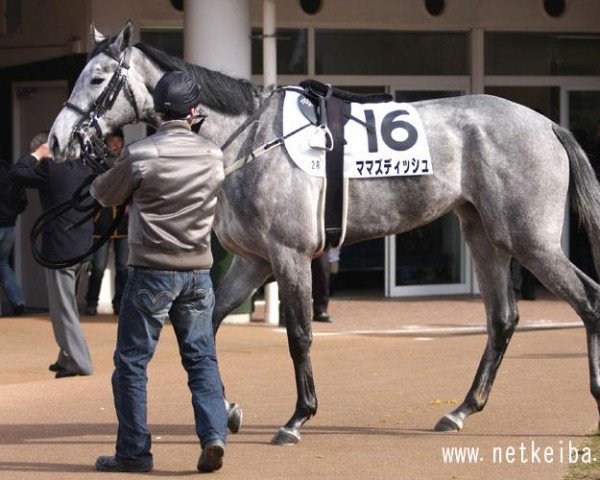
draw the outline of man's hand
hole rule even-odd
[[[38,161],[39,162],[43,160],[41,159],[47,158],[51,158],[52,156],[49,149],[48,143],[46,142],[39,146],[36,150],[31,153]]]

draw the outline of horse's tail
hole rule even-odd
[[[590,163],[587,156],[571,132],[555,124],[552,129],[567,152],[570,165],[570,182],[569,189],[572,206],[577,213],[588,234],[596,271],[600,276],[600,187],[595,172]]]

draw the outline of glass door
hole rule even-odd
[[[429,224],[406,233],[388,237],[386,241],[386,296],[405,296],[438,295],[467,293],[471,292],[471,277],[470,268],[467,268],[467,255],[458,220],[452,212]],[[461,95],[463,91],[453,90],[395,90],[394,94],[396,102],[411,102],[429,99],[449,97]]]

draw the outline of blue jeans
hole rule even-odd
[[[198,271],[160,271],[134,267],[130,268],[119,317],[117,344],[114,356],[115,369],[112,379],[115,406],[119,424],[117,437],[116,454],[118,459],[145,463],[151,459],[151,436],[147,428],[147,365],[153,355],[162,328],[168,315],[174,328],[179,347],[182,363],[188,374],[188,383],[191,393],[197,433],[202,446],[214,439],[226,440],[227,417],[216,355],[211,317],[214,305],[214,295],[208,270]]]
[[[97,306],[104,273],[108,263],[109,251],[112,242],[115,258],[115,282],[114,295],[112,301],[113,309],[118,310],[121,303],[122,293],[125,287],[127,276],[128,244],[128,237],[109,239],[103,246],[94,253],[91,264],[89,281],[85,298],[87,306]]]
[[[13,306],[24,305],[24,298],[20,286],[19,286],[13,270],[10,265],[11,253],[15,239],[15,226],[8,227],[0,227],[0,282],[3,287],[7,297]]]

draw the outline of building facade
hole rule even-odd
[[[275,0],[275,12],[278,84],[295,84],[308,77],[358,92],[389,92],[400,102],[476,93],[499,95],[530,107],[574,131],[585,148],[592,140],[600,114],[600,2],[594,0],[373,0]],[[183,2],[167,0],[44,0],[3,0],[1,13],[4,20],[0,32],[0,90],[12,100],[0,105],[2,120],[10,125],[2,138],[1,154],[15,159],[22,154],[32,130],[48,127],[85,61],[85,54],[90,48],[89,26],[93,21],[103,33],[116,33],[129,18],[133,23],[135,38],[167,51],[190,58],[189,33],[206,32],[197,58],[207,58],[208,66],[249,64],[252,82],[263,84],[263,38],[264,0],[186,0],[186,12],[181,10]],[[451,213],[429,225],[406,234],[342,248],[341,267],[355,287],[393,296],[477,293],[476,279],[455,217]],[[585,270],[590,268],[589,255],[576,227],[567,218],[564,242],[573,259]],[[17,254],[21,277],[26,285],[33,281],[31,259],[27,259],[28,235],[22,234]],[[219,57],[219,46],[241,31],[249,43]],[[129,127],[126,132],[128,141],[145,134],[143,127]],[[22,220],[21,231],[26,233],[32,213]],[[26,294],[35,295],[36,288],[25,285]]]

